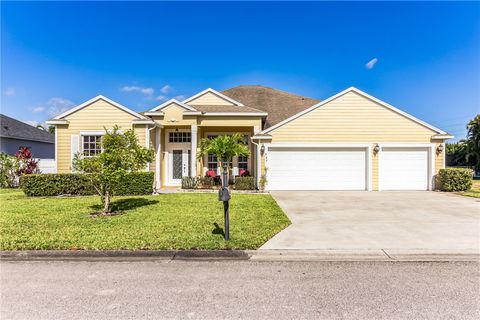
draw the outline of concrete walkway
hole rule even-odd
[[[296,192],[278,191],[272,192],[273,196],[292,221],[291,225],[263,245],[260,250],[334,250],[344,250],[348,252],[371,250],[379,255],[381,250],[398,254],[464,254],[479,253],[480,245],[480,199],[465,197],[459,195],[436,192],[338,192],[322,191]]]

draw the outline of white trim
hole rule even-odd
[[[149,116],[164,116],[164,112],[158,111],[154,111],[156,112],[145,112],[144,115]]]
[[[148,125],[154,125],[156,124],[155,121],[151,120],[134,120],[133,119],[132,124],[137,125],[145,124]]]
[[[267,116],[268,114],[269,113],[259,112],[215,112],[204,112],[206,113],[202,113],[202,115],[207,116]]]
[[[441,134],[439,135],[434,135],[430,138],[433,139],[439,139],[446,140],[454,138],[454,135],[448,134]]]
[[[318,108],[350,92],[354,92],[367,98],[393,111],[402,115],[407,118],[432,130],[440,134],[447,134],[442,130],[437,128],[422,121],[409,114],[394,107],[389,104],[378,99],[354,87],[351,87],[345,90],[344,90],[321,102],[316,104],[311,107],[304,110],[300,112],[261,132],[263,134],[270,132],[275,129],[286,124],[297,118]]]
[[[110,99],[104,96],[100,95],[97,96],[73,108],[68,110],[52,119],[53,120],[58,120],[71,114],[82,109],[99,100],[103,100],[124,111],[131,114],[136,117],[140,119],[147,119],[146,117]]]
[[[182,114],[185,115],[202,115],[202,112],[198,111],[186,111]]]
[[[191,148],[190,165],[190,175],[191,177],[195,177],[197,172],[197,145],[198,129],[198,125],[191,125]]]
[[[161,145],[162,147],[161,140],[161,128],[157,128],[156,131],[156,140],[155,145],[156,143],[156,147],[155,164],[156,162],[155,173],[156,179],[155,184],[157,192],[161,189]]]
[[[261,131],[261,127],[257,126],[254,126],[253,132],[253,136],[251,137],[250,138],[251,142],[254,146],[255,155],[255,159],[254,163],[255,167],[256,185],[257,189],[259,189],[259,185],[261,173],[261,169],[260,148],[259,144],[253,141],[253,137],[258,133]]]
[[[427,186],[427,190],[432,190],[434,186],[433,180],[435,175],[435,144],[433,143],[387,143],[385,144],[379,144],[380,149],[377,154],[378,162],[378,191],[382,191],[381,179],[381,175],[382,157],[383,148],[412,148],[427,149],[428,155],[428,167]]]
[[[445,143],[442,143],[443,147],[442,153],[443,157],[443,167],[442,169],[446,168],[446,147]]]
[[[57,126],[53,126],[55,127],[55,135],[54,133],[55,139],[55,157],[55,173],[58,173],[58,130]]]
[[[184,100],[183,99],[183,103],[188,103],[197,98],[205,94],[210,92],[211,93],[218,96],[219,97],[230,102],[235,105],[240,106],[244,106],[243,104],[219,92],[211,88],[208,88],[204,90]]]
[[[367,191],[371,191],[373,190],[372,183],[372,164],[373,166],[372,159],[372,145],[370,144],[367,148],[366,152],[367,152],[366,156],[367,174]]]
[[[106,134],[107,133],[103,130],[87,130],[85,131],[80,131],[79,135],[80,134],[82,136],[87,136],[102,135],[102,136]]]
[[[194,111],[196,111],[196,109],[190,106],[189,106],[183,102],[181,102],[175,99],[171,99],[150,110],[148,111],[157,111],[169,106],[169,105],[174,104],[175,104],[187,110]]]
[[[64,119],[57,120],[53,119],[52,120],[48,120],[47,119],[46,124],[52,125],[56,125],[69,124],[69,121]]]
[[[272,138],[273,137],[269,135],[267,136],[255,136],[255,135],[251,137],[251,139],[260,140],[271,140]]]

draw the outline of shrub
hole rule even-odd
[[[215,184],[215,179],[211,177],[207,176],[203,177],[198,177],[198,183],[197,187],[205,189],[211,189]]]
[[[195,177],[189,177],[185,176],[187,177],[182,177],[181,185],[182,189],[193,189],[197,188],[198,183],[198,179]]]
[[[255,181],[255,177],[251,176],[246,176],[244,177],[238,177],[235,179],[235,183],[234,186],[236,190],[255,190],[256,188]]]
[[[440,169],[438,175],[439,189],[446,191],[465,191],[470,189],[472,185],[473,170],[469,169],[461,168],[447,168],[445,169]]]
[[[33,174],[31,175],[22,175],[20,180],[21,187],[27,196],[47,196],[70,195],[94,195],[96,192],[91,181],[86,174]],[[154,172],[134,172],[125,175],[114,188],[115,195],[140,195],[151,194],[153,189],[154,176]]]

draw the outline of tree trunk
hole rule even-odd
[[[103,197],[103,206],[104,204],[103,212],[101,213],[105,214],[109,214],[111,210],[110,205],[110,195],[108,190],[106,190]]]

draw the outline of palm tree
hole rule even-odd
[[[224,174],[224,178],[223,185],[224,187],[228,186],[227,175],[225,174],[228,171],[227,164],[232,161],[232,158],[236,156],[249,156],[250,152],[247,144],[245,144],[243,135],[239,133],[236,133],[232,135],[228,135],[218,136],[212,139],[205,138],[200,140],[200,150],[198,154],[198,158],[210,154],[216,155],[218,159],[220,159]]]
[[[466,157],[467,161],[471,163],[475,168],[476,171],[480,171],[480,115],[476,115],[476,117],[468,123],[467,128],[468,149],[468,153]]]

